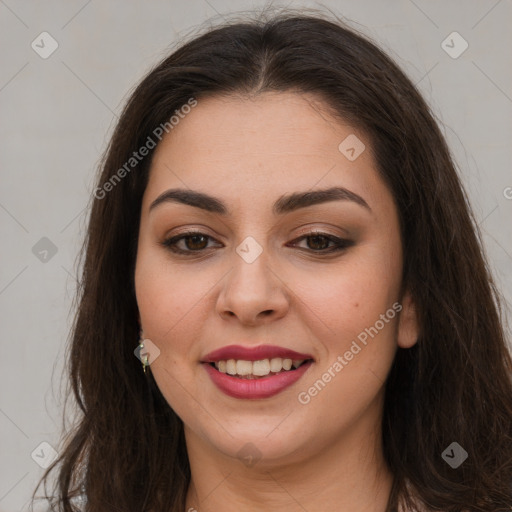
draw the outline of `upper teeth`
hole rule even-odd
[[[277,358],[265,359],[256,361],[238,360],[231,359],[229,360],[223,360],[215,362],[215,366],[220,372],[235,375],[237,374],[241,376],[249,375],[262,376],[268,375],[270,372],[277,373],[283,370],[290,370],[292,366],[297,369],[305,360],[297,360]]]

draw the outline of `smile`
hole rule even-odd
[[[201,361],[210,378],[220,391],[231,397],[242,399],[259,399],[268,398],[281,392],[299,380],[314,362],[311,356],[275,346],[262,346],[251,348],[236,346],[229,346],[209,354]]]
[[[238,360],[233,359],[223,360],[213,363],[216,369],[223,373],[248,379],[254,379],[264,377],[272,373],[274,375],[279,373],[300,367],[306,360],[297,360],[278,358],[264,359],[256,361]]]

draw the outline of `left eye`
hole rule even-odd
[[[350,240],[338,238],[328,234],[319,232],[313,232],[303,235],[294,241],[306,239],[309,240],[309,244],[311,252],[318,252],[329,253],[343,250],[354,243]],[[328,247],[328,243],[333,243],[335,246]],[[311,249],[312,245],[314,249]]]
[[[170,250],[175,253],[184,254],[198,253],[207,248],[209,239],[216,240],[204,233],[196,232],[188,232],[164,240],[161,244]],[[315,253],[329,253],[339,251],[345,249],[353,244],[352,240],[343,239],[319,232],[312,232],[303,235],[292,242],[296,242],[304,239],[309,240],[309,248],[305,248]],[[178,247],[178,243],[183,241],[186,249]],[[334,246],[328,246],[331,242]]]

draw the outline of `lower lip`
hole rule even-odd
[[[313,360],[305,363],[295,370],[291,371],[286,371],[276,375],[254,379],[241,379],[219,371],[208,363],[203,363],[205,369],[216,386],[227,395],[235,398],[244,399],[259,399],[268,398],[277,394],[292,385],[301,378],[312,364]]]

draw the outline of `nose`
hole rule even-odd
[[[277,269],[273,268],[266,255],[264,250],[255,261],[249,263],[235,253],[234,258],[234,265],[231,271],[225,276],[224,283],[217,301],[217,311],[220,316],[227,320],[237,319],[241,323],[248,326],[252,326],[273,322],[286,315],[289,308],[290,291]]]

